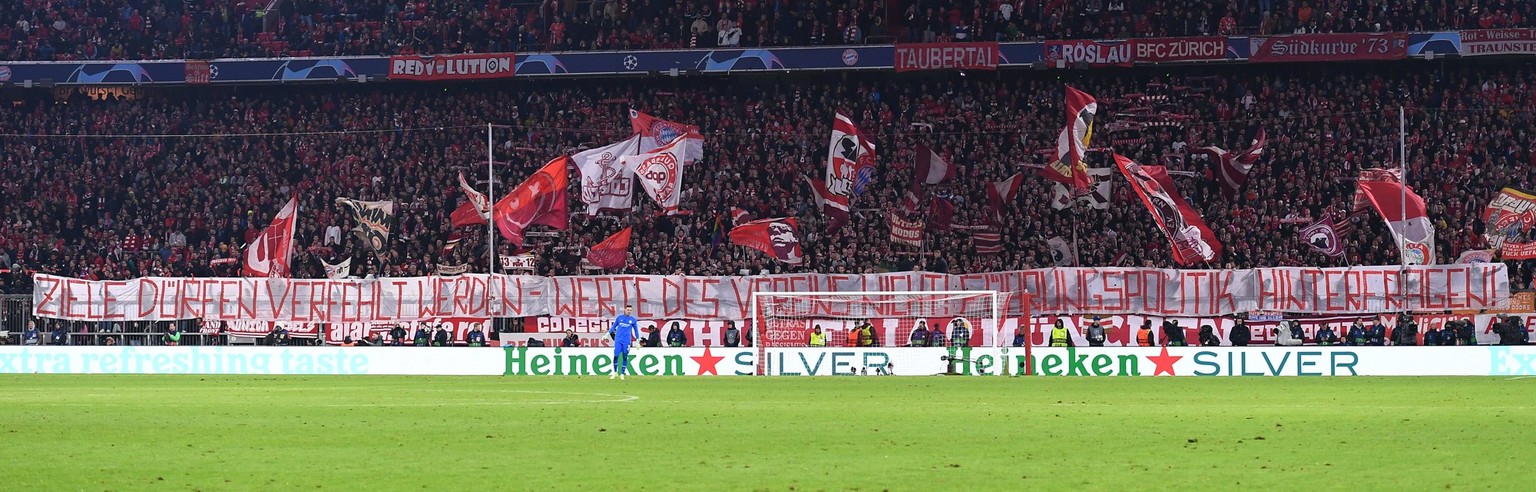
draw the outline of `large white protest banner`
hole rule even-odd
[[[1055,268],[959,275],[918,272],[871,274],[795,274],[752,276],[689,276],[621,275],[552,277],[472,274],[456,276],[358,279],[212,278],[145,278],[117,281],[92,281],[38,274],[34,278],[34,315],[84,321],[193,319],[322,322],[384,322],[463,318],[554,316],[574,318],[610,317],[633,304],[639,317],[708,320],[747,319],[753,292],[984,290],[1029,294],[1008,296],[1005,314],[1139,314],[1198,317],[1253,311],[1328,314],[1497,309],[1509,302],[1508,273],[1502,263],[1334,268],[1272,268],[1241,270],[1175,270],[1132,268]],[[883,308],[882,316],[905,317],[910,306],[897,303]],[[836,316],[831,312],[805,314]],[[836,302],[822,308],[838,309]]]

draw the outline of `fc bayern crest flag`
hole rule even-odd
[[[1427,265],[1436,263],[1435,244],[1435,229],[1427,214],[1427,210],[1424,200],[1409,187],[1389,174],[1362,174],[1357,183],[1357,194],[1369,202],[1386,222],[1398,245],[1405,265]]]
[[[697,135],[701,132],[698,126],[687,125],[658,118],[632,108],[629,113],[633,132],[639,137],[640,151],[649,152],[673,143],[679,139],[692,135]],[[693,153],[694,158],[702,157],[698,153]]]

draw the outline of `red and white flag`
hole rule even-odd
[[[1400,248],[1403,265],[1426,265],[1435,263],[1435,229],[1427,214],[1427,210],[1424,200],[1411,189],[1401,182],[1400,175],[1375,173],[1368,175],[1363,172],[1357,183],[1357,198],[1362,197],[1369,202],[1386,222]]]
[[[696,135],[700,133],[700,127],[665,120],[631,108],[629,112],[633,132],[639,137],[640,152],[649,152],[672,143],[679,139],[689,135]],[[691,154],[695,159],[702,157],[702,146],[699,151]],[[702,138],[697,144],[702,145]]]
[[[1261,157],[1267,140],[1264,128],[1259,128],[1250,147],[1240,154],[1233,154],[1216,146],[1210,146],[1193,149],[1193,153],[1208,155],[1216,162],[1216,172],[1222,189],[1223,195],[1230,199],[1236,197],[1246,181],[1254,163]]]
[[[481,193],[468,183],[462,170],[459,174],[459,185],[466,195],[467,201],[462,203],[451,215],[450,220],[455,228],[487,223],[492,205],[486,195]]]
[[[993,229],[988,229],[987,231],[977,232],[972,235],[973,246],[978,254],[1000,254],[1003,250],[1003,242],[1001,233]]]
[[[609,270],[618,270],[624,268],[628,260],[628,251],[633,227],[626,227],[592,247],[587,256],[588,261],[593,265]]]
[[[786,264],[797,265],[803,262],[804,258],[798,237],[797,222],[795,218],[769,218],[751,222],[734,227],[728,234],[732,243],[761,251]]]
[[[823,204],[823,210],[828,219],[828,232],[835,232],[848,223],[852,200],[861,193],[873,178],[877,163],[875,146],[846,115],[839,112],[835,115],[832,129],[825,174],[819,185],[812,181]]]
[[[661,206],[663,215],[671,215],[679,213],[679,205],[682,192],[682,181],[685,163],[698,160],[696,152],[701,151],[703,147],[695,144],[702,141],[702,137],[696,134],[688,134],[652,151],[632,156],[621,157],[620,162],[624,169],[635,176],[643,189]]]
[[[915,247],[922,247],[924,239],[924,223],[920,220],[907,220],[897,213],[887,213],[887,219],[890,229],[890,242]]]
[[[1074,192],[1080,194],[1088,191],[1092,183],[1087,171],[1084,156],[1091,142],[1095,117],[1098,107],[1095,99],[1091,96],[1067,85],[1066,90],[1066,124],[1059,134],[1054,161],[1041,170],[1045,178],[1070,186]]]
[[[1003,181],[989,183],[987,190],[988,204],[993,213],[993,223],[1000,222],[1003,211],[1016,197],[1022,185],[1023,173],[1016,173]]]
[[[595,214],[603,210],[616,210],[627,211],[631,209],[633,204],[633,173],[627,170],[620,161],[624,157],[640,155],[641,135],[635,135],[627,139],[605,146],[588,150],[575,154],[571,158],[580,172],[581,178],[581,201],[587,205],[587,214]]]
[[[1222,247],[1197,212],[1190,207],[1179,194],[1162,166],[1142,166],[1128,158],[1115,154],[1114,158],[1119,168],[1128,180],[1171,243],[1173,256],[1180,265],[1188,266],[1215,261],[1220,257]]]
[[[261,232],[246,248],[242,275],[254,277],[289,277],[291,269],[292,248],[296,225],[297,199],[295,195],[281,208],[270,225]]]
[[[544,225],[561,230],[568,229],[567,197],[569,157],[561,156],[551,161],[520,184],[493,206],[493,220],[502,236],[520,249],[523,245],[523,235],[526,228],[532,225]]]
[[[955,167],[940,155],[932,150],[925,144],[917,144],[915,151],[914,175],[913,182],[914,186],[922,184],[935,185],[951,178],[955,175]]]

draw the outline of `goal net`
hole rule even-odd
[[[767,375],[834,374],[940,374],[951,370],[950,357],[966,364],[987,353],[990,360],[997,360],[997,348],[1009,345],[1011,334],[1002,333],[1006,294],[995,291],[916,291],[906,292],[755,292],[752,305],[754,338],[758,341],[758,373]],[[946,350],[882,350],[878,353],[862,350],[845,359],[827,360],[813,350],[822,347],[846,349],[942,347]],[[961,365],[975,373],[973,366]],[[1000,372],[994,364],[991,373]]]

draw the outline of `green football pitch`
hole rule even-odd
[[[936,377],[728,378],[637,378],[369,377],[0,376],[1,490],[575,490],[966,490],[1333,489],[1528,489],[1533,477],[1528,455],[1536,438],[1536,378],[1068,378]]]

